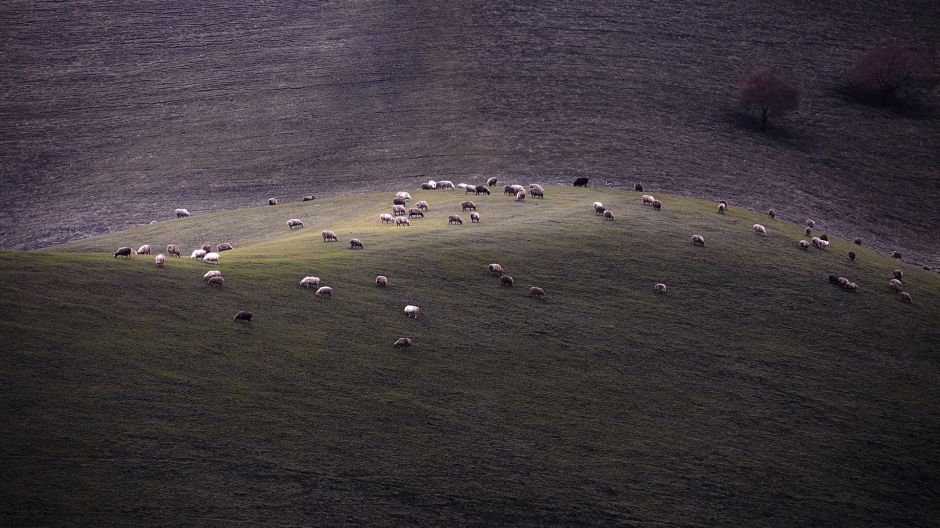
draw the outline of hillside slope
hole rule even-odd
[[[162,2],[89,2],[82,0],[39,4],[17,0],[0,7],[3,43],[0,112],[0,248],[34,249],[166,218],[179,206],[199,213],[255,206],[273,196],[289,202],[311,193],[328,196],[416,187],[419,181],[444,178],[475,183],[491,175],[561,183],[583,175],[627,189],[640,180],[649,190],[731,201],[759,212],[773,207],[788,221],[814,218],[824,230],[849,239],[859,235],[881,253],[902,249],[912,262],[940,266],[935,237],[940,199],[940,125],[937,93],[899,107],[871,107],[848,100],[839,92],[839,75],[860,51],[897,37],[940,50],[940,3],[928,0],[902,2],[723,2],[720,6],[682,2],[389,2]],[[767,63],[789,71],[805,93],[802,111],[761,134],[735,107],[739,85],[751,68]]]
[[[431,209],[409,227],[382,225],[377,214],[390,210],[392,194],[358,196],[194,216],[75,242],[43,252],[0,252],[0,393],[8,422],[0,431],[3,465],[0,518],[19,527],[76,524],[157,526],[247,523],[269,525],[596,525],[601,524],[930,526],[940,513],[937,495],[939,414],[940,277],[836,238],[827,250],[799,250],[800,227],[733,208],[719,216],[711,202],[661,195],[663,211],[642,205],[639,192],[547,186],[545,200],[517,202],[502,194],[474,197],[482,222],[448,226],[447,216],[461,213],[462,192],[415,192]],[[233,242],[216,267],[182,257],[156,269],[152,256],[112,257],[115,247],[177,243],[188,253],[197,243]],[[298,282],[311,274],[336,290],[333,299],[320,299]],[[896,266],[915,302],[905,305],[886,286]],[[516,283],[508,289],[486,271],[490,262],[499,262]],[[861,286],[855,294],[828,283],[828,273],[847,276]],[[224,288],[210,288],[200,278],[209,268],[223,271]],[[597,199],[616,213],[613,222],[597,217],[589,205]],[[414,338],[412,350],[396,350],[391,345],[400,335]],[[234,322],[234,312],[247,309],[255,314],[251,325]],[[532,284],[547,289],[544,301],[527,296]],[[341,242],[323,243],[322,229],[334,229]],[[417,320],[401,312],[406,303],[421,306]],[[284,221],[302,218],[306,227],[290,232]],[[390,277],[387,289],[373,284],[378,273]],[[754,235],[754,222],[766,224],[768,237]],[[706,247],[691,245],[692,233],[704,235]],[[365,242],[362,251],[348,248],[352,236]],[[653,292],[655,282],[667,283],[666,294]]]

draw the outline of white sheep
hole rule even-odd
[[[727,206],[723,203],[719,203],[718,209],[718,213],[723,214],[725,213]]]
[[[521,190],[516,193],[516,201],[524,201],[526,197],[526,192],[525,190]]]
[[[594,209],[596,213],[601,214],[597,212],[603,208],[603,204],[600,202],[598,201],[593,203],[593,209]]]
[[[475,223],[473,222],[479,223],[480,219],[480,217],[479,213],[474,211],[470,213],[471,223]]]
[[[158,254],[155,258],[155,262],[157,267],[163,267],[164,265],[165,260],[165,256],[162,254]]]
[[[754,223],[753,228],[756,234],[760,236],[766,236],[766,231],[765,227],[759,224],[755,224]]]
[[[811,219],[807,219],[805,223],[806,223],[806,226],[810,228],[814,228],[815,226],[815,222]]]
[[[221,271],[215,270],[209,270],[204,276],[204,281],[207,281],[213,277],[218,277],[222,276]]]
[[[333,290],[331,287],[324,286],[318,289],[315,294],[318,297],[327,297],[331,299]]]
[[[338,237],[334,232],[330,230],[325,230],[320,233],[325,243],[331,241],[338,242]]]
[[[700,245],[705,246],[705,242],[703,237],[699,235],[693,235],[692,238],[693,245],[699,244]]]
[[[442,190],[454,190],[454,184],[450,181],[445,180],[443,181],[438,181],[438,188]]]
[[[376,285],[381,287],[385,287],[387,284],[388,280],[386,276],[384,276],[380,275],[376,277]]]
[[[654,287],[655,291],[656,291],[661,294],[666,292],[666,285],[662,283],[657,283]]]
[[[306,288],[315,287],[319,287],[320,282],[320,278],[312,276],[307,276],[300,281],[300,285]]]
[[[191,216],[190,212],[188,210],[181,208],[179,208],[175,210],[176,217],[179,218],[187,217]]]
[[[644,195],[643,194],[642,199],[644,205],[652,205],[653,201],[655,200],[653,196],[651,195]]]
[[[907,292],[901,292],[900,295],[902,302],[905,302],[912,303],[912,299],[910,294]]]
[[[394,218],[391,214],[383,213],[384,214],[380,214],[380,219],[382,223],[391,223],[394,219]]]
[[[489,271],[492,276],[500,276],[503,274],[503,270],[500,264],[494,263],[493,264],[489,264]]]
[[[405,313],[410,317],[417,318],[417,315],[419,311],[419,307],[417,306],[411,305],[407,305],[404,310]]]
[[[151,254],[152,249],[150,245],[143,245],[137,250],[137,254],[147,254],[147,255]]]
[[[399,192],[396,194],[396,198],[402,199],[406,201],[408,201],[412,200],[412,199],[411,195],[407,192]]]
[[[202,261],[208,263],[210,262],[218,264],[219,258],[219,253],[215,252],[208,252],[202,259]]]
[[[437,182],[433,180],[429,180],[427,184],[430,189],[437,189],[438,184]]]
[[[208,285],[211,286],[216,286],[220,288],[223,287],[224,283],[224,279],[220,276],[215,276],[208,279]]]
[[[805,240],[800,240],[799,244],[801,248],[802,249],[806,250],[809,246],[809,243]]]
[[[407,213],[407,209],[402,205],[394,205],[392,209],[394,217],[395,216],[406,215]]]
[[[400,217],[396,217],[395,222],[396,222],[396,226],[410,226],[410,222],[407,217],[402,216],[398,216]]]
[[[197,249],[192,252],[191,256],[191,260],[201,259],[206,256],[207,252],[206,251],[201,249]]]
[[[304,226],[303,222],[301,220],[297,219],[291,219],[287,221],[287,225],[288,225],[290,230],[293,230],[294,227],[300,228]]]
[[[427,201],[420,201],[415,204],[416,209],[417,208],[426,211],[429,209],[429,205]]]

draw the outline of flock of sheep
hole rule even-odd
[[[410,219],[422,218],[429,207],[428,201],[418,201],[413,208],[406,208],[407,202],[413,200],[408,192],[398,192],[393,201],[392,212],[379,214],[379,222],[410,227]],[[422,190],[455,190],[460,187],[465,190],[465,194],[490,195],[490,188],[497,183],[497,178],[491,176],[484,185],[454,184],[450,181],[430,181],[421,185]],[[193,251],[190,258],[218,264],[220,252],[233,249],[230,243],[219,243],[214,253],[211,245],[206,244]],[[299,281],[303,288],[317,287],[315,295],[321,298],[332,298],[333,289],[328,286],[321,286],[319,277],[308,276]],[[910,293],[902,291],[902,270],[894,270],[894,278],[888,283],[891,290],[899,294],[902,302],[912,302]],[[489,265],[490,274],[499,278],[502,286],[512,287],[514,282],[512,277],[503,273],[502,265],[494,263]],[[135,251],[130,247],[120,247],[113,256],[128,258],[133,254],[152,254],[151,245],[144,245]],[[522,185],[503,185],[504,194],[513,196],[516,201],[524,201],[527,193]],[[211,270],[204,275],[203,279],[209,286],[222,287],[225,282],[219,270]],[[460,202],[461,212],[470,211],[471,224],[481,220],[476,204],[468,199]],[[848,291],[858,291],[858,285],[843,277],[829,276],[830,282],[838,284]],[[594,213],[610,221],[615,219],[614,213],[599,202],[593,202]],[[662,210],[662,203],[649,194],[641,197],[643,205],[650,205],[656,210]],[[823,251],[829,244],[827,234],[812,238],[812,245]],[[539,184],[530,184],[528,191],[533,197],[544,198],[544,190]],[[332,230],[324,230],[321,234],[324,242],[338,242],[338,237]],[[530,297],[544,300],[545,290],[534,285],[530,290]],[[409,348],[412,344],[412,338],[403,337],[394,342],[394,347]],[[251,322],[252,314],[247,311],[239,311],[235,316],[236,321]],[[404,310],[407,316],[416,319],[420,308],[414,305],[407,305]],[[299,229],[305,226],[300,219],[291,219],[286,222],[290,230]],[[180,247],[171,244],[167,246],[167,255],[181,257]],[[760,224],[753,224],[753,231],[760,236],[767,236],[767,228]],[[447,222],[452,225],[462,225],[462,218],[457,214],[450,214]],[[351,249],[363,249],[364,245],[358,238],[352,238],[349,243]],[[376,286],[385,287],[389,281],[386,276],[380,275],[375,278]],[[705,246],[704,237],[695,233],[692,237],[692,244]],[[725,214],[728,209],[728,202],[723,200],[718,203],[718,214]],[[816,222],[808,218],[805,230],[807,236],[811,235]],[[163,253],[155,257],[156,267],[163,267],[166,259]],[[178,209],[174,212],[178,218],[189,217],[190,213],[185,209]],[[666,292],[666,284],[658,283],[653,286],[655,291],[662,294]],[[805,251],[809,248],[810,242],[799,240],[799,247]],[[587,180],[579,177],[574,186],[586,186]],[[896,250],[891,256],[900,261],[903,255]],[[773,220],[776,215],[775,209],[769,209],[768,216]],[[634,188],[638,193],[643,191],[642,185],[637,183]],[[271,197],[267,204],[277,205],[277,200]],[[316,196],[305,196],[303,201],[315,200]],[[854,261],[856,254],[850,250],[849,258]],[[861,246],[861,238],[855,238],[853,242]]]

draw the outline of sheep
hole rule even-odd
[[[849,282],[845,285],[845,289],[848,291],[858,291],[858,285],[853,282]]]
[[[380,215],[380,221],[383,223],[390,223],[392,222],[394,217],[392,215],[385,213],[381,214]]]
[[[907,292],[901,292],[900,294],[900,298],[902,302],[912,303],[912,299],[910,294]]]
[[[149,225],[153,225],[158,223],[158,222],[154,220],[155,221],[151,221],[149,224]]]
[[[116,251],[114,253],[114,259],[122,255],[125,259],[129,259],[129,257],[134,251],[129,247],[121,247]]]
[[[278,201],[276,198],[269,198],[267,203],[268,203],[269,206],[277,205]]]
[[[408,201],[412,200],[412,199],[411,195],[407,192],[399,192],[396,194],[396,198],[400,198],[406,201]]]
[[[441,181],[437,182],[438,184],[438,189],[445,190],[454,190],[454,184],[450,181],[448,181],[444,180],[446,181]]]
[[[378,277],[377,275],[375,282],[377,286],[382,287],[386,287],[388,280],[386,276],[379,275]]]
[[[287,221],[287,225],[288,225],[290,230],[294,230],[294,227],[301,228],[305,225],[303,223],[301,220],[297,219],[291,219]]]
[[[221,277],[222,273],[218,270],[209,270],[204,276],[203,281],[207,281],[213,277]]]
[[[395,342],[393,346],[397,348],[401,348],[408,349],[412,346],[412,339],[406,337],[402,337]]]
[[[598,206],[600,207],[596,207],[595,210],[596,215],[603,215],[606,211],[607,210],[606,207],[602,206]]]
[[[693,245],[699,244],[703,246],[705,246],[705,242],[703,237],[700,235],[693,235],[692,237],[692,241]]]
[[[903,278],[903,271],[899,269],[894,269],[893,274],[894,278],[899,280]]]
[[[407,305],[404,309],[404,313],[409,317],[414,317],[412,318],[417,319],[417,316],[419,311],[419,307],[417,306],[411,305]]]
[[[316,199],[317,198],[313,195],[309,195],[304,197],[303,197],[302,201],[306,202],[307,201],[311,201]]]
[[[471,223],[479,223],[480,221],[480,217],[479,213],[475,212],[471,212],[470,215]]]
[[[466,188],[468,184],[464,183],[461,183],[457,185],[457,188],[466,189]]]
[[[502,276],[503,272],[503,270],[500,264],[492,263],[494,264],[489,264],[489,271],[492,276]]]
[[[835,275],[831,274],[830,273],[828,277],[830,283],[837,283],[838,281],[838,277]]]
[[[854,261],[856,257],[856,256],[855,252],[851,251],[849,251],[848,254],[849,259],[852,261]]]
[[[319,288],[314,295],[321,298],[326,297],[331,299],[333,291],[331,287],[324,286]]]
[[[502,275],[501,278],[501,286],[508,287],[512,287],[513,285],[513,279],[511,276],[507,275]]]
[[[772,219],[774,219],[776,215],[776,213],[774,209],[772,207],[768,212],[768,216]]]
[[[487,179],[486,185],[490,187],[491,187],[497,183],[498,181],[497,177],[491,177]]]
[[[653,201],[654,201],[654,197],[650,195],[644,195],[643,194],[642,199],[644,205],[652,205]]]
[[[902,285],[899,280],[898,282],[896,279],[891,279],[893,280],[889,282],[889,288],[898,293],[902,290]]]
[[[432,190],[432,187],[427,183],[423,183],[421,184],[420,185],[420,189],[423,190]]]
[[[201,247],[201,249],[207,252],[207,253],[211,251],[212,247],[210,244],[203,244]]]
[[[305,288],[316,287],[318,288],[320,283],[320,278],[313,276],[307,276],[300,281],[300,285]]]
[[[136,253],[139,254],[145,254],[150,255],[152,250],[151,246],[149,245],[143,245],[138,249]]]
[[[805,223],[806,223],[806,226],[810,228],[814,228],[815,226],[815,222],[811,219],[807,219]]]
[[[923,265],[922,268],[923,269],[929,272],[930,271],[932,271],[932,268],[928,265]]]
[[[578,187],[586,187],[588,183],[589,179],[590,178],[584,177],[579,177],[574,181],[573,186]]]
[[[458,224],[462,225],[462,220],[460,216],[458,215],[450,215],[448,218],[448,223],[451,225]]]
[[[207,282],[209,286],[215,286],[219,288],[222,288],[224,284],[224,279],[220,276],[216,276],[209,278]]]
[[[524,190],[520,190],[516,195],[516,201],[520,202],[524,201],[526,197],[526,193]]]
[[[593,203],[593,207],[596,213],[597,213],[598,209],[603,207],[603,204],[600,202],[598,201]]]
[[[422,219],[424,215],[420,208],[410,208],[408,211],[408,217],[411,218],[418,217],[422,217]]]
[[[358,239],[354,238],[350,239],[349,243],[350,245],[350,249],[357,249],[355,248],[363,249],[364,247],[363,243]]]
[[[849,282],[847,278],[843,277],[839,277],[837,280],[838,284],[842,287],[844,288]]]
[[[175,212],[177,218],[182,218],[191,216],[190,212],[188,210],[181,208],[177,208]]]
[[[818,246],[816,246],[820,249],[825,249],[829,244],[829,242],[825,240],[820,239],[818,242]]]
[[[216,252],[209,252],[202,258],[202,262],[207,263],[212,262],[218,264],[219,258],[219,254]]]
[[[643,188],[642,184],[638,183],[637,182],[634,186],[635,191],[638,192],[643,192]]]
[[[727,210],[728,205],[729,205],[727,200],[720,200],[719,203],[720,204],[724,205]]]
[[[532,197],[540,198],[544,199],[544,190],[540,189],[535,189],[531,190]]]
[[[899,251],[893,251],[891,255],[891,257],[899,261],[902,260],[902,253]]]
[[[201,249],[197,249],[192,252],[191,256],[191,260],[201,259],[206,256],[207,252],[206,251]]]
[[[170,256],[174,255],[179,258],[181,257],[181,251],[178,245],[167,245],[167,252]]]
[[[662,206],[662,205],[661,201],[657,200],[654,200],[652,204],[652,205],[655,210],[661,210]]]
[[[491,193],[488,187],[486,186],[481,185],[476,187],[476,191],[475,194],[480,195],[482,194],[487,196],[491,194]]]
[[[228,243],[221,243],[217,245],[217,251],[220,252],[230,250],[234,249],[232,245]]]
[[[726,210],[726,205],[722,203],[719,203],[718,208],[718,213],[720,214],[724,214]]]
[[[164,265],[165,260],[165,256],[162,254],[158,254],[155,258],[155,260],[156,266],[162,268]]]
[[[754,223],[753,228],[756,234],[760,236],[766,236],[766,231],[765,227],[759,224],[755,224]]]
[[[801,249],[806,250],[808,249],[809,245],[809,243],[805,240],[800,240],[799,245]]]
[[[657,283],[654,287],[655,291],[656,291],[661,294],[662,294],[666,292],[666,285],[662,283]]]
[[[806,236],[810,236],[812,233],[812,228],[808,227],[806,227],[805,230],[805,234]]]
[[[404,206],[406,205],[406,201],[404,199],[398,198],[394,198],[393,201],[393,205]]]
[[[604,213],[604,219],[607,220],[614,220],[614,214],[609,210],[605,210]]]
[[[820,238],[814,237],[812,239],[812,243],[814,247],[819,247]]]
[[[529,192],[537,190],[544,191],[544,190],[541,185],[537,184],[530,184],[529,187]]]
[[[468,186],[464,187],[465,190],[465,194],[472,193],[476,193],[477,191],[477,187],[473,185],[467,185]]]
[[[325,230],[320,233],[324,242],[328,242],[332,241],[334,242],[338,242],[338,238],[336,234],[330,230]]]
[[[405,215],[407,212],[406,208],[402,205],[394,205],[392,211],[393,211],[393,215],[396,216]]]
[[[853,239],[853,243],[857,245],[862,245],[862,239],[858,237],[857,237]]]
[[[516,184],[510,186],[513,190],[513,194],[517,194],[521,191],[525,191],[525,189],[523,186]]]
[[[431,191],[432,190],[437,189],[438,185],[438,182],[436,182],[433,180],[429,180],[427,183],[427,185]]]
[[[243,321],[250,324],[252,319],[252,313],[247,311],[240,311],[234,316],[234,320],[239,322]]]
[[[415,207],[424,211],[426,211],[430,208],[427,201],[420,201],[415,204]]]
[[[824,233],[825,234],[820,235],[820,240],[826,241],[830,240],[828,238],[828,235]]]
[[[514,190],[512,185],[504,185],[503,187],[504,191],[504,195],[515,195],[516,191]]]
[[[543,289],[539,287],[531,287],[530,290],[530,297],[534,297],[540,299],[544,299],[545,295],[544,289]]]
[[[410,226],[410,221],[406,218],[402,216],[396,218],[396,226]]]

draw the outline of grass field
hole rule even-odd
[[[719,216],[713,202],[660,194],[662,212],[642,205],[639,192],[546,186],[547,198],[518,203],[500,193],[476,198],[482,222],[450,227],[445,218],[460,211],[461,192],[412,192],[413,199],[430,201],[430,211],[407,228],[381,225],[378,213],[390,211],[392,194],[383,193],[197,215],[73,242],[38,252],[0,252],[0,396],[3,408],[0,524],[22,526],[419,525],[932,526],[940,515],[940,412],[940,276],[836,238],[827,250],[800,251],[801,227],[734,207]],[[118,246],[180,244],[185,256],[156,269],[151,256],[112,257]],[[232,242],[216,267],[185,257],[202,243]],[[900,268],[914,303],[904,304],[887,288],[893,269]],[[321,299],[298,285],[309,274],[335,289],[333,299]],[[828,283],[828,273],[849,277],[861,287],[855,294]],[[497,261],[516,282],[506,289],[486,269]],[[200,280],[208,269],[221,269],[226,285],[215,290]],[[593,201],[601,201],[617,215],[611,223],[594,215]],[[254,312],[250,326],[232,320],[238,309]],[[415,339],[410,351],[391,347],[401,335]],[[341,242],[323,243],[322,229],[335,230]],[[402,313],[406,303],[421,306],[417,320]],[[546,289],[544,301],[527,296],[534,284]],[[288,231],[288,218],[301,218],[306,227]],[[768,237],[753,234],[755,221],[767,225]],[[373,285],[377,274],[389,276],[387,289]],[[704,235],[706,247],[692,246],[691,234]],[[352,236],[364,241],[364,250],[348,249]],[[662,296],[652,290],[657,281],[669,286]]]

